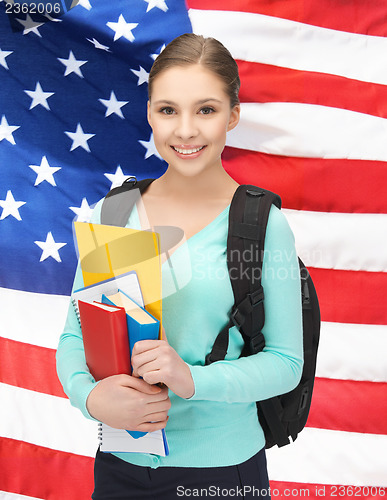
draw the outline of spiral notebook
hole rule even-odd
[[[130,434],[125,430],[115,429],[110,427],[103,423],[99,423],[98,436],[101,451],[108,452],[120,452],[147,453],[161,456],[165,456],[169,454],[167,441],[164,429],[145,434],[139,433]],[[94,301],[100,302],[103,294],[110,295],[118,293],[119,289],[123,290],[128,295],[139,305],[144,307],[144,302],[137,274],[134,270],[124,274],[74,291],[72,295],[72,300],[78,319],[81,324],[78,306],[78,300],[91,302]],[[133,435],[141,437],[133,437]]]
[[[135,271],[131,271],[112,278],[74,291],[72,294],[72,300],[79,322],[80,320],[78,306],[78,300],[87,301],[92,301],[101,302],[102,294],[109,295],[117,293],[120,288],[122,290],[128,295],[138,304],[143,307],[144,306],[144,302],[137,274]]]
[[[162,456],[166,456],[169,454],[169,450],[164,429],[148,433],[142,437],[137,439],[133,438],[129,433],[124,430],[119,429],[115,429],[103,423],[98,423],[98,437],[100,445],[100,451],[104,452],[113,453],[129,452],[134,453],[144,453]]]

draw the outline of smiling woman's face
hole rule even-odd
[[[160,154],[172,168],[187,176],[199,175],[205,169],[221,166],[221,154],[224,148],[226,140],[226,133],[237,125],[239,119],[240,105],[231,108],[230,99],[224,89],[224,83],[216,74],[199,64],[186,66],[175,66],[160,73],[153,82],[152,93],[148,106],[148,120],[152,128],[155,145]]]

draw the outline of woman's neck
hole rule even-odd
[[[222,167],[206,171],[196,176],[186,176],[170,168],[158,179],[152,185],[152,194],[156,196],[168,196],[183,200],[189,203],[191,201],[198,201],[208,199],[227,199],[231,198],[239,184],[231,178]]]

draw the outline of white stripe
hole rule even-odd
[[[298,103],[271,103],[241,103],[241,118],[237,127],[228,133],[227,145],[238,148],[272,154],[301,157],[355,159],[387,161],[387,148],[386,144],[387,130],[387,119],[348,110],[317,105]]]
[[[387,436],[353,433],[305,428],[294,444],[284,448],[268,450],[269,473],[272,480],[326,484],[374,485],[387,486],[387,477],[385,473],[387,469]],[[72,409],[66,400],[29,391],[0,383],[0,395],[2,406],[8,410],[0,413],[0,431],[2,436],[62,451],[88,456],[94,456],[96,449],[96,424],[83,418],[78,410]],[[342,460],[343,449],[346,459]],[[28,412],[23,410],[28,408]]]
[[[44,500],[37,497],[32,497],[19,494],[12,493],[3,491],[0,491],[0,500]]]
[[[376,272],[387,272],[387,252],[383,250],[387,248],[387,214],[332,213],[304,211],[284,209],[286,217],[295,236],[297,252],[306,266],[319,268]]]
[[[0,383],[0,398],[2,409],[0,413],[0,436],[8,438],[27,442],[32,444],[66,452],[94,457],[98,444],[96,423],[83,417],[80,411],[72,407],[67,399],[44,394]]]
[[[236,59],[269,64],[301,70],[332,74],[367,82],[387,84],[387,66],[381,63],[383,54],[387,53],[387,38],[339,31],[305,24],[285,19],[251,13],[190,9],[189,14],[194,33],[216,38],[225,45]]]
[[[0,336],[5,338],[49,348],[56,349],[58,344],[59,337],[62,332],[65,322],[69,301],[69,297],[56,295],[34,293],[4,288],[0,288]]]
[[[300,434],[295,442],[279,449],[277,447],[267,450],[269,476],[270,480],[333,485],[338,484],[364,486],[372,485],[387,486],[387,436],[383,435],[362,434],[310,428],[305,428]],[[326,497],[330,497],[332,492],[327,491]]]
[[[384,358],[384,354],[387,350],[387,326],[379,325],[363,325],[323,322],[321,328],[321,334],[316,375],[324,378],[362,380],[382,382],[387,382],[387,365]],[[51,295],[34,297],[34,301],[39,299],[40,308],[45,299],[49,297],[49,309],[57,313],[44,318],[44,314],[40,312],[41,317],[36,316],[36,325],[42,324],[41,330],[37,329],[36,337],[30,333],[28,339],[24,334],[24,329],[6,331],[12,333],[12,339],[19,341],[46,347],[57,348],[57,339],[63,327],[62,319],[57,318],[58,310],[67,310],[67,299],[60,296]],[[9,323],[14,316],[21,318],[30,303],[32,294],[17,292],[17,300],[13,305],[13,310],[6,308],[2,315],[2,325]],[[4,290],[0,289],[3,293],[0,298],[4,302],[6,295]],[[32,320],[29,316],[25,323],[31,325]],[[43,332],[48,332],[43,337],[38,334]],[[318,263],[315,258],[313,265],[317,267]],[[56,335],[48,336],[55,331]],[[302,247],[299,253],[303,253]],[[315,255],[319,255],[318,249]],[[15,292],[10,290],[11,295]]]
[[[386,361],[387,343],[387,325],[368,325],[322,322],[320,340],[318,352],[316,373],[316,377],[362,381],[387,382],[387,365]]]

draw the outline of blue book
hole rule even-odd
[[[139,305],[126,294],[126,293],[119,289],[117,293],[108,296],[104,294],[102,296],[102,301],[103,303],[125,308],[126,313],[129,339],[130,355],[132,355],[133,346],[137,341],[144,340],[157,340],[159,337],[160,322],[143,307]]]
[[[129,341],[130,356],[131,356],[134,344],[140,340],[157,340],[159,337],[160,322],[147,311],[139,305],[120,289],[119,289],[117,293],[107,296],[103,293],[102,298],[102,303],[122,307],[125,309],[127,322]],[[138,439],[148,433],[137,431],[127,431],[133,438]]]

